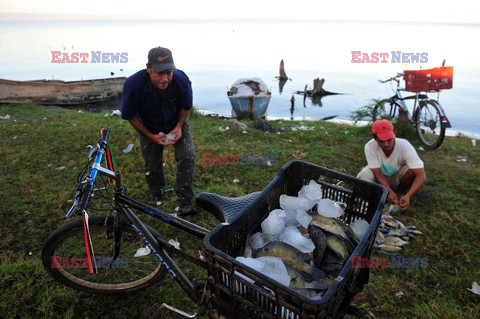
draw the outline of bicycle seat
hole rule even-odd
[[[229,223],[233,222],[242,210],[257,199],[261,192],[257,191],[243,196],[237,197],[225,197],[217,194],[205,192],[201,192],[197,194],[196,201],[197,205],[202,208],[214,215],[220,222],[225,222]]]

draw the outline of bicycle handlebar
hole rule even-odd
[[[404,73],[397,73],[397,75],[386,80],[377,80],[381,83],[386,83],[393,80],[393,81],[397,82],[398,85],[400,83],[400,79],[398,79],[404,76]]]
[[[74,203],[67,214],[67,218],[76,213],[78,214],[84,211],[87,207],[92,194],[94,189],[95,180],[99,171],[101,162],[106,148],[109,134],[109,130],[105,128],[102,130],[102,134],[98,140],[93,154],[96,154],[95,159],[91,168],[87,175],[82,182],[78,185],[77,192]]]

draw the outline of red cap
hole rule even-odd
[[[389,120],[383,119],[381,120],[376,120],[373,124],[372,129],[372,133],[377,135],[376,136],[382,141],[383,141],[395,138],[394,128],[392,124]]]

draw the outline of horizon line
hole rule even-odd
[[[111,15],[107,16],[98,14],[88,15],[84,14],[34,13],[10,12],[0,12],[0,22],[49,22],[71,21],[72,17],[76,21],[106,21],[120,21],[124,20],[135,21],[247,21],[274,21],[297,22],[338,22],[371,23],[382,23],[393,24],[397,23],[408,24],[435,24],[473,26],[480,26],[480,20],[479,22],[427,21],[381,20],[336,19],[288,18],[200,18],[161,18],[124,15]]]

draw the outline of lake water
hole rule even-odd
[[[440,100],[452,125],[452,130],[480,134],[480,113],[478,109],[480,78],[480,62],[479,53],[480,25],[468,25],[416,24],[301,21],[130,21],[4,22],[0,23],[0,78],[19,80],[46,79],[74,80],[100,78],[115,76],[128,76],[145,67],[147,53],[150,48],[160,45],[172,49],[176,65],[190,76],[194,91],[194,104],[198,109],[229,116],[232,111],[225,91],[238,79],[245,77],[260,77],[267,83],[273,93],[267,114],[272,118],[290,118],[291,97],[295,97],[294,119],[315,119],[335,115],[340,119],[351,119],[352,112],[375,98],[384,98],[393,94],[391,86],[379,83],[377,79],[386,79],[405,69],[425,69],[440,66],[444,58],[447,66],[454,66],[453,89],[440,92]],[[311,89],[315,78],[325,78],[324,89],[345,94],[324,97],[319,104],[307,99],[304,106],[302,96],[293,93],[303,90],[306,84]],[[89,53],[88,63],[52,63],[52,51]],[[352,63],[352,51],[390,53],[386,63]],[[128,61],[124,63],[92,63],[91,50],[106,53],[127,53]],[[427,53],[428,63],[392,63],[392,50],[407,53]],[[281,58],[285,63],[285,69],[289,79],[280,93],[277,77]]]

